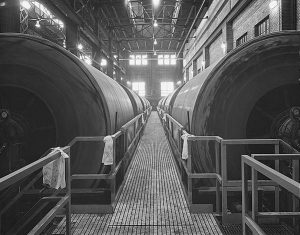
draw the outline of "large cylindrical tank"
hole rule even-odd
[[[141,100],[143,99],[136,94],[136,93],[125,86],[122,85],[123,88],[126,92],[130,99],[133,106],[133,108],[135,116],[142,113],[145,109],[144,104],[144,100]]]
[[[220,61],[209,67],[183,86],[175,99],[171,115],[184,126],[194,135],[205,136],[217,135],[223,138],[276,138],[276,131],[285,120],[289,118],[290,109],[294,106],[300,106],[300,87],[299,83],[300,73],[300,32],[289,32],[271,34],[256,38],[235,49]],[[212,152],[213,147],[206,142],[205,146],[198,144],[194,149],[194,167],[197,172],[214,172],[214,158]],[[240,168],[240,162],[228,155],[229,167],[229,179],[240,178],[239,171],[231,170]]]
[[[1,143],[8,141],[10,146],[20,146],[8,154],[11,160],[1,158],[1,169],[8,169],[9,163],[14,166],[27,164],[37,159],[50,147],[67,145],[76,136],[104,136],[115,133],[123,125],[134,117],[134,110],[130,99],[123,88],[116,82],[101,72],[83,62],[66,50],[46,40],[28,35],[14,34],[0,34],[0,109],[9,111],[11,121],[9,125],[12,130],[17,130],[16,137],[9,140],[2,136]],[[87,144],[79,144],[71,156],[72,171],[78,173],[96,173],[100,169],[103,146],[102,142],[91,145]]]
[[[182,87],[182,85],[176,89],[166,97],[163,103],[164,103],[163,108],[166,112],[170,114],[171,112],[172,114],[172,110],[174,103],[175,100]]]

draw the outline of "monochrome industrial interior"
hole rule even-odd
[[[185,234],[237,235],[241,234],[300,235],[300,0],[0,0],[0,235],[13,234]]]

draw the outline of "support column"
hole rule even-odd
[[[119,67],[117,68],[116,69],[116,81],[120,83],[121,83],[121,72],[120,67],[119,69],[120,65],[120,43],[118,40],[117,45],[117,64]]]
[[[78,53],[77,46],[79,39],[79,33],[78,26],[70,21],[68,20],[66,20],[66,49],[68,50],[75,55],[78,56]]]
[[[112,33],[112,27],[108,26],[108,52],[109,56],[107,57],[109,57],[107,63],[107,75],[112,78],[113,78],[113,67],[114,67],[113,63],[112,46],[112,38],[113,40]]]
[[[300,28],[300,1],[297,1],[297,7],[296,5],[297,10],[296,8],[297,15],[296,20],[297,18],[297,29],[299,32]]]
[[[101,65],[100,67],[101,59],[101,48],[99,48],[95,46],[93,46],[92,51],[92,57],[93,61],[92,62],[93,67],[98,68],[96,69],[101,70]]]
[[[11,32],[15,33],[19,33],[20,31],[20,1],[18,0],[7,0],[5,1],[0,3],[0,33]]]

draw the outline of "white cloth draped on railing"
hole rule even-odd
[[[192,136],[194,135],[188,134],[183,134],[181,137],[183,140],[182,156],[182,159],[186,160],[187,158],[188,160],[188,137]]]
[[[113,140],[112,136],[106,136],[106,138],[105,136],[103,140],[105,144],[105,145],[103,153],[102,162],[105,165],[113,165]]]
[[[61,157],[51,162],[44,166],[42,171],[43,173],[43,184],[47,185],[51,188],[53,188],[57,189],[62,188],[62,189],[66,187],[65,172],[65,158],[69,158],[68,154],[67,154],[59,147],[55,148],[53,148],[51,153],[58,151],[61,153]]]

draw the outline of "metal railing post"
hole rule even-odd
[[[65,159],[66,166],[66,174],[67,178],[66,183],[67,191],[68,201],[66,205],[66,234],[69,235],[71,234],[71,170],[70,163],[71,155],[70,148],[69,146],[66,152],[68,155],[70,157]]]
[[[222,182],[222,219],[224,219],[224,218],[227,213],[227,191],[226,187],[227,179],[227,150],[226,145],[222,140],[221,143],[221,166],[222,172],[221,170]]]
[[[252,178],[251,176],[252,182],[252,188],[251,186],[252,194],[252,217],[253,221],[257,222],[258,205],[258,200],[257,183],[257,171],[253,168],[251,168],[251,172]]]
[[[246,214],[248,211],[248,171],[247,166],[244,162],[244,161],[243,157],[241,162],[242,174],[242,229],[243,235],[246,235],[246,223],[245,218]]]
[[[192,178],[190,178],[190,174],[192,173],[192,161],[191,156],[192,158],[191,149],[191,141],[188,140],[187,142],[188,150],[187,166],[188,172],[188,197],[189,205],[193,204],[192,203]]]
[[[216,173],[221,175],[220,172],[220,145],[218,141],[215,141],[215,155],[216,169]],[[216,181],[216,212],[219,213],[220,213],[220,183],[216,177],[215,183]]]
[[[275,189],[275,211],[278,212],[279,210],[279,190],[280,192],[279,186],[276,186]],[[275,154],[279,154],[280,153],[279,142],[278,140],[278,143],[274,145],[274,152]],[[275,160],[275,170],[279,172],[279,160]]]
[[[116,183],[115,180],[116,176],[114,176],[111,180],[110,178],[111,186],[111,202],[112,204],[115,200],[116,192],[116,186],[115,188]],[[115,171],[116,163],[116,138],[113,138],[113,163],[111,167],[111,172],[114,172]]]
[[[293,170],[292,173],[292,178],[297,182],[299,182],[299,164],[300,160],[293,160],[292,163]],[[300,211],[299,199],[294,195],[292,195],[292,208],[293,212],[295,212]],[[293,221],[293,227],[294,227],[296,231],[300,232],[300,222],[299,218],[295,218],[294,216]],[[299,192],[300,194],[300,190],[299,188]]]

